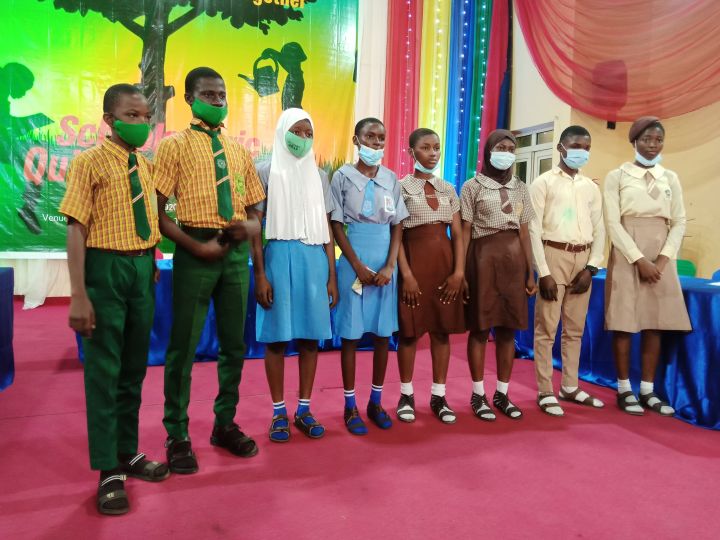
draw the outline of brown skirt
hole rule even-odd
[[[467,326],[470,331],[481,331],[496,327],[502,327],[521,330],[528,327],[528,302],[525,290],[526,278],[526,261],[517,230],[496,232],[492,235],[471,240],[466,261],[466,276],[469,286],[470,298],[466,308],[466,316]]]
[[[678,277],[675,259],[669,261],[659,282],[652,284],[641,281],[635,265],[628,262],[624,255],[613,246],[610,254],[605,291],[605,329],[634,333],[643,330],[668,330],[691,331],[691,326]],[[655,262],[667,239],[668,227],[664,218],[656,217],[643,218],[635,217],[622,217],[622,225],[635,242],[638,248],[648,260]]]
[[[439,288],[452,273],[454,260],[451,241],[447,235],[447,225],[442,223],[417,226],[403,231],[403,245],[408,263],[422,293],[419,307],[411,308],[399,299],[399,327],[401,337],[419,337],[427,332],[448,334],[465,332],[464,313],[461,293],[451,304],[442,304]],[[399,277],[399,291],[402,291],[402,278]]]

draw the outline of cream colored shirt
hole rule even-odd
[[[588,265],[599,267],[604,258],[605,230],[602,213],[602,195],[597,185],[589,178],[578,172],[574,178],[563,171],[558,165],[535,179],[529,187],[530,195],[536,217],[528,224],[532,245],[534,264],[540,278],[550,274],[544,251],[543,240],[547,240],[578,245],[591,244]]]
[[[623,216],[636,217],[661,217],[666,219],[670,228],[665,244],[660,253],[672,259],[676,258],[680,248],[686,225],[686,216],[681,187],[677,174],[657,164],[649,170],[627,162],[618,169],[613,170],[607,175],[604,186],[604,214],[611,243],[625,256],[629,263],[633,263],[644,256],[620,222]],[[649,181],[653,181],[659,192],[657,198],[651,196],[652,186]]]

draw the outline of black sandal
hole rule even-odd
[[[668,403],[662,400],[658,395],[653,392],[646,394],[640,394],[639,398],[641,403],[643,407],[650,409],[659,414],[667,417],[674,416],[675,412],[674,408]],[[668,407],[672,409],[672,413],[662,413],[662,407]],[[649,402],[652,398],[656,398],[658,401],[654,405],[650,405]]]
[[[158,482],[167,479],[170,475],[170,471],[166,464],[155,461],[150,461],[145,459],[146,455],[142,453],[138,453],[129,460],[120,463],[120,469],[126,476],[152,482]]]
[[[127,494],[124,488],[124,483],[126,476],[122,474],[113,474],[100,482],[97,494],[97,509],[99,513],[106,515],[120,515],[125,514],[130,510]],[[119,482],[121,487],[111,487],[111,483]]]
[[[237,424],[233,423],[225,426],[214,426],[210,441],[212,445],[226,449],[236,456],[247,458],[255,456],[258,452],[258,447],[254,440],[242,432]]]
[[[172,473],[183,474],[191,474],[196,473],[199,469],[196,457],[192,449],[190,439],[179,440],[168,437],[165,444],[167,450],[166,453],[169,469]]]
[[[313,439],[318,439],[324,436],[325,432],[324,426],[317,421],[309,410],[299,415],[295,414],[294,421],[295,426],[307,436]],[[321,432],[317,435],[312,433],[313,428],[321,428]],[[304,422],[307,418],[312,419],[312,422]]]
[[[624,412],[631,415],[638,416],[643,416],[644,412],[640,403],[635,396],[632,391],[626,391],[617,394],[617,403],[619,408]],[[629,408],[635,406],[640,407],[640,410],[632,410]]]
[[[502,412],[512,420],[518,420],[522,418],[523,414],[521,410],[510,401],[508,395],[501,392],[496,391],[493,398],[493,402],[494,406]],[[517,416],[511,416],[514,412],[520,413]]]
[[[281,443],[288,442],[290,437],[289,420],[285,413],[272,416],[271,423],[269,430],[269,438],[272,442]],[[276,436],[280,434],[285,434],[287,435],[284,439]],[[281,426],[276,425],[280,422],[285,422],[285,426],[279,425]]]
[[[496,416],[489,405],[486,395],[480,395],[473,392],[471,399],[471,407],[475,416],[482,420],[491,422],[496,420]]]

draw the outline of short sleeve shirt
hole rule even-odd
[[[208,134],[188,128],[163,139],[160,143],[154,162],[154,177],[157,190],[166,197],[175,196],[177,200],[177,217],[180,223],[193,227],[206,228],[224,228],[229,223],[218,214],[215,162],[213,155],[211,138]],[[218,136],[223,146],[230,176],[234,214],[233,221],[242,221],[247,219],[245,208],[256,204],[265,198],[265,194],[257,174],[249,152],[232,138],[222,134]],[[198,125],[204,129],[211,129],[199,119],[193,119],[191,124]]]
[[[429,180],[418,179],[411,175],[407,175],[400,183],[403,199],[410,215],[403,223],[403,227],[407,229],[431,223],[452,223],[453,215],[460,211],[460,202],[454,187],[449,183],[439,178],[435,177]],[[427,197],[435,197],[438,202],[438,210],[433,210],[428,203]],[[426,195],[425,190],[426,182],[432,185],[435,195]]]
[[[331,190],[334,206],[330,219],[343,223],[367,223],[396,225],[402,222],[409,215],[401,194],[401,188],[395,174],[387,168],[380,166],[375,178],[371,179],[363,175],[352,164],[345,164],[334,173],[331,185]],[[367,216],[362,213],[365,191],[370,181],[375,183],[373,202],[373,213]]]
[[[516,177],[512,177],[510,181],[504,185],[482,174],[477,174],[474,178],[467,180],[461,189],[461,212],[462,220],[472,223],[472,239],[491,235],[504,230],[518,230],[521,224],[525,224],[533,220],[534,214],[531,200],[527,186]],[[503,212],[500,192],[501,188],[507,188],[508,197],[513,210],[509,213]]]
[[[326,171],[318,167],[318,171],[321,179],[323,191],[326,213],[331,213],[333,209],[333,202],[328,175]],[[269,196],[268,187],[271,163],[269,159],[256,164],[256,170],[262,186]],[[254,207],[264,214],[266,213],[267,199],[264,199]]]
[[[124,251],[132,251],[151,248],[160,241],[155,190],[150,162],[141,154],[137,154],[138,172],[143,192],[144,203],[150,227],[150,237],[145,241],[136,233],[129,172],[129,151],[106,138],[101,144],[81,153],[72,160],[66,176],[66,191],[60,207],[60,212],[85,226],[87,230],[86,247]]]

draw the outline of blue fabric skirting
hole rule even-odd
[[[12,268],[0,268],[0,390],[4,389],[12,384],[14,380],[13,326],[14,308],[13,303],[14,281],[14,272]]]
[[[299,241],[270,240],[265,248],[265,273],[272,287],[273,293],[273,304],[267,310],[258,304],[256,308],[256,338],[258,342],[268,343],[285,342],[295,339],[324,340],[332,337],[329,302],[327,291],[327,283],[329,274],[328,261],[324,247],[320,245],[306,245]]]
[[[383,287],[371,286],[363,286],[361,295],[352,290],[352,285],[357,276],[344,255],[338,261],[338,277],[339,299],[335,320],[335,333],[344,339],[360,339],[366,332],[382,337],[388,337],[398,330],[397,279],[397,267],[394,271],[390,283]],[[348,225],[347,236],[358,258],[373,271],[378,272],[386,263],[390,242],[390,225],[385,225],[362,223],[353,223]]]

